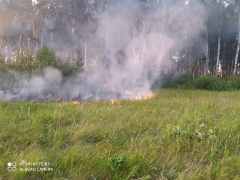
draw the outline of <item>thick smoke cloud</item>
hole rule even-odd
[[[85,72],[66,79],[62,75],[60,71],[51,67],[44,69],[42,74],[29,79],[19,76],[20,79],[11,92],[0,91],[0,99],[5,100],[35,100],[39,101],[54,100],[97,100],[117,98],[128,99],[133,99],[137,97],[145,97],[151,91],[151,87],[153,83],[159,75],[159,70],[167,67],[170,62],[170,52],[175,51],[180,51],[191,44],[199,43],[199,34],[204,30],[205,16],[205,10],[199,3],[180,4],[169,7],[157,7],[156,3],[153,8],[148,7],[148,10],[144,10],[141,4],[136,1],[130,0],[125,0],[120,2],[112,9],[96,14],[99,20],[97,32],[91,33],[90,25],[85,27],[83,35],[80,37],[74,34],[75,30],[67,26],[65,32],[70,39],[68,43],[63,42],[67,40],[59,35],[57,43],[53,45],[61,56],[63,54],[69,54],[69,48],[63,45],[71,43],[74,47],[81,47],[85,66]],[[185,39],[179,44],[179,39]],[[155,11],[159,8],[159,14]]]

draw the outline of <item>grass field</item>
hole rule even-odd
[[[201,179],[205,180],[220,179],[240,179],[240,91],[224,92],[219,92],[183,90],[162,90],[152,99],[141,101],[119,101],[113,104],[109,102],[87,102],[78,104],[68,103],[45,103],[39,104],[32,102],[0,102],[0,179],[9,180],[13,179],[34,180],[52,179],[73,180],[82,179],[105,180],[136,179],[140,180],[157,179]]]

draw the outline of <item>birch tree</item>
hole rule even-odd
[[[236,75],[237,73],[238,60],[239,56],[240,42],[240,1],[238,1],[237,6],[238,4],[237,10],[238,24],[238,39],[236,53],[235,57],[234,66],[233,75]]]

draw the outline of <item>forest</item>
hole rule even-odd
[[[38,50],[45,46],[52,47],[62,59],[72,60],[76,59],[77,54],[81,53],[81,58],[88,61],[84,63],[91,65],[94,58],[98,62],[110,55],[100,50],[108,40],[108,32],[102,29],[111,24],[105,24],[103,15],[107,14],[120,21],[116,28],[119,28],[119,32],[115,32],[117,36],[123,36],[120,31],[126,30],[131,40],[137,39],[140,36],[145,36],[138,42],[143,44],[140,51],[144,51],[144,42],[147,47],[151,32],[173,36],[174,44],[169,49],[164,58],[170,62],[167,67],[159,67],[160,70],[172,71],[176,74],[192,73],[198,76],[208,74],[216,75],[221,72],[224,75],[237,75],[239,67],[239,35],[240,17],[239,2],[232,0],[198,0],[194,1],[174,0],[140,0],[120,2],[109,0],[67,0],[20,0],[16,1],[12,0],[0,0],[0,40],[1,56],[2,62],[14,61],[18,60],[17,56],[21,51],[25,51],[35,55]],[[123,52],[127,50],[126,44],[114,49],[114,54]],[[122,25],[127,27],[120,27],[121,21],[118,17],[120,15],[127,16],[127,22]],[[22,53],[27,59],[27,53]],[[142,57],[144,52],[140,52]]]
[[[140,90],[144,93],[152,87],[162,74],[169,75],[175,77],[187,76],[193,78],[203,76],[223,77],[232,76],[238,76],[240,67],[239,60],[240,38],[240,2],[232,0],[128,0],[121,1],[105,0],[23,0],[0,0],[0,45],[1,53],[0,74],[2,94],[7,89],[11,89],[11,94],[18,94],[19,89],[33,87],[36,77],[42,76],[49,82],[45,68],[49,67],[56,68],[54,72],[57,78],[51,81],[56,82],[61,82],[61,90],[64,79],[71,85],[82,84],[75,89],[84,89],[89,92],[93,91],[94,96],[101,96],[110,89],[117,89],[120,93],[126,90],[136,92]],[[42,94],[33,89],[30,94]],[[70,83],[65,79],[74,76]],[[82,94],[83,90],[79,90],[74,94]],[[42,84],[47,83],[42,80]]]

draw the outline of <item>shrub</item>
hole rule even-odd
[[[43,46],[42,49],[39,50],[36,55],[36,63],[38,64],[39,68],[40,69],[44,69],[44,68],[49,66],[53,67],[57,67],[57,58],[55,53],[54,50],[46,46]]]
[[[63,76],[68,77],[69,77],[77,73],[85,71],[84,70],[84,64],[82,59],[79,55],[75,61],[74,59],[72,63],[68,62],[70,61],[66,62],[62,62],[61,60],[58,61],[57,68],[62,71]]]
[[[6,64],[8,70],[13,70],[19,72],[20,72],[25,75],[29,75],[33,73],[33,74],[36,73],[37,69],[37,65],[35,61],[34,60],[34,55],[32,51],[28,49],[21,49],[16,53],[16,57],[12,60],[9,59],[5,64]]]
[[[0,71],[3,72],[1,71],[6,71],[6,69],[7,69],[5,60],[4,56],[0,53]]]
[[[226,77],[222,80],[230,82],[231,86],[231,88],[236,90],[239,89],[240,89],[240,78],[237,76],[228,76]]]
[[[240,78],[236,76],[229,76],[222,79],[217,78],[212,76],[201,76],[194,79],[192,79],[189,77],[185,76],[177,77],[170,76],[164,75],[166,76],[162,76],[157,82],[159,87],[157,88],[177,88],[192,89],[211,90],[220,91],[235,90],[239,90],[240,88]],[[152,86],[154,87],[157,85],[155,84]]]
[[[200,76],[202,77],[195,78],[193,81],[193,87],[196,89],[213,90],[217,90],[221,89],[221,84],[219,79],[211,76]]]
[[[191,80],[192,82],[191,78],[190,78],[186,75],[178,77],[171,76],[169,75],[163,74],[158,77],[160,78],[156,78],[158,79],[153,83],[152,88],[152,89],[157,90],[155,89],[166,88],[190,88],[191,86]]]

